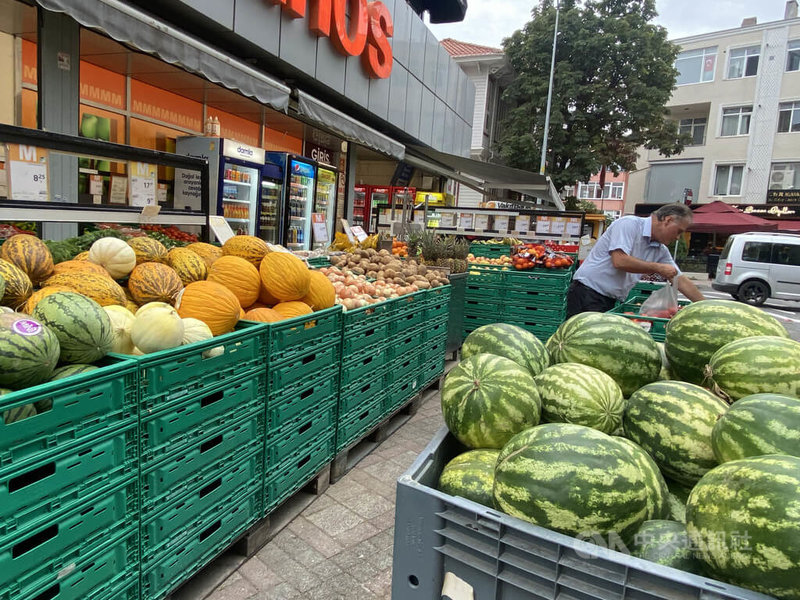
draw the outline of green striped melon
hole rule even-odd
[[[727,409],[727,404],[708,390],[689,383],[676,381],[660,381],[648,385],[635,392],[628,400],[623,420],[624,435],[641,446],[651,455],[665,475],[687,485],[692,485],[708,471],[718,464],[711,445],[711,432],[717,420]]]
[[[661,369],[659,373],[658,380],[669,380],[673,379],[669,369],[669,363],[666,354],[665,347],[663,342],[656,342],[660,353],[662,363],[661,365]]]
[[[20,389],[41,383],[51,376],[58,362],[60,350],[59,341],[55,333],[41,322],[21,313],[9,313],[1,312],[0,317],[0,386],[15,389]]]
[[[706,386],[731,403],[746,396],[761,393],[783,394],[793,396],[800,396],[800,343],[791,339],[775,336],[754,336],[736,340],[721,347],[713,354],[705,368]]]
[[[487,354],[477,354],[463,360],[446,375],[442,389],[441,403],[444,419],[451,433],[463,444],[471,448],[500,448],[516,433],[539,423],[541,408],[540,399],[534,379],[528,370],[508,358]]]
[[[661,358],[655,341],[640,327],[624,317],[607,313],[586,312],[574,316],[562,323],[548,341],[547,346],[553,364],[567,362],[586,364],[605,372],[615,380],[626,398],[641,387],[658,379],[661,368]]]
[[[728,410],[715,424],[712,433],[712,446],[717,460],[722,463],[740,459],[768,454],[784,454],[800,457],[800,398],[774,394],[755,394],[743,398],[734,403]]]
[[[710,575],[721,580],[785,600],[800,600],[800,457],[780,455],[765,455],[725,463],[707,473],[693,489],[687,503],[687,531],[699,550],[700,557]]]
[[[542,405],[542,418],[547,421],[569,423],[587,426],[609,434],[615,432],[621,424],[625,405],[621,390],[617,384],[610,376],[596,368],[577,363],[560,363],[547,368],[535,378]]]
[[[460,496],[489,507],[493,507],[494,468],[500,451],[496,449],[477,449],[460,454],[447,463],[442,471],[439,480],[438,489],[443,492],[455,496]]]
[[[616,535],[626,544],[647,518],[649,493],[644,475],[631,457],[630,450],[618,439],[588,427],[570,424],[554,423],[530,428],[514,436],[501,450],[495,471],[494,499],[497,507],[512,516],[565,534],[587,539]]]
[[[34,317],[40,320],[53,330],[58,337],[61,349],[61,361],[69,363],[92,363],[105,356],[112,348],[114,336],[109,316],[97,302],[81,294],[70,292],[58,292],[40,300],[34,310]]]
[[[56,369],[51,378],[50,381],[54,381],[75,375],[92,371],[98,368],[96,365],[86,364],[71,364],[69,365],[65,365]]]
[[[668,518],[670,511],[668,500],[669,491],[666,482],[657,465],[644,449],[634,442],[623,437],[614,438],[624,445],[644,476],[648,492],[648,498],[647,519],[663,519]]]
[[[549,355],[543,343],[532,333],[518,326],[504,323],[496,323],[479,327],[470,333],[464,341],[461,350],[461,358],[467,358],[478,353],[487,353],[505,357],[528,369],[533,376],[539,375],[549,364]]]
[[[4,423],[9,424],[23,420],[37,414],[36,410],[33,404],[24,404],[26,405],[19,406],[3,411],[1,416]],[[14,391],[6,388],[0,388],[0,396],[2,396],[13,392]]]
[[[702,574],[702,565],[695,555],[685,524],[668,520],[647,520],[640,528],[635,535],[633,544],[631,548],[631,554],[636,557],[670,567],[697,574]]]
[[[668,515],[666,518],[683,523],[686,521],[686,503],[692,488],[688,487],[668,478],[665,478],[669,492],[667,497],[668,511]]]
[[[777,319],[755,307],[739,302],[715,299],[692,303],[681,310],[670,320],[666,330],[665,349],[673,377],[699,385],[703,383],[705,366],[717,350],[728,343],[741,338],[756,336],[770,336],[789,337],[785,328]]]

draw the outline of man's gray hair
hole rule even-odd
[[[671,216],[675,217],[676,219],[687,220],[693,220],[693,215],[692,211],[687,205],[680,203],[673,203],[671,204],[663,205],[653,213],[658,221],[663,221],[666,217]]]

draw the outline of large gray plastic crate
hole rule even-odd
[[[539,527],[465,499],[438,492],[436,487],[440,473],[448,461],[465,450],[443,427],[408,470],[398,479],[395,526],[392,591],[393,600],[441,600],[446,574],[450,573],[472,589],[472,594],[452,592],[444,598],[485,600],[771,600],[769,596],[646,561]]]

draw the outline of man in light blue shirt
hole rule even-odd
[[[679,291],[692,301],[704,300],[703,295],[693,282],[681,273],[665,245],[673,243],[684,233],[692,221],[692,211],[684,204],[670,204],[661,207],[648,217],[625,216],[612,223],[597,242],[587,258],[576,271],[567,296],[567,318],[581,312],[592,311],[604,312],[613,308],[617,300],[624,301],[630,291],[639,280],[641,274],[657,273],[669,281],[674,279]]]

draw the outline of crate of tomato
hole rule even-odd
[[[525,270],[535,268],[560,269],[569,269],[573,267],[575,261],[574,257],[566,253],[556,252],[542,244],[534,243],[525,243],[514,247],[512,254],[512,264],[516,270]]]

